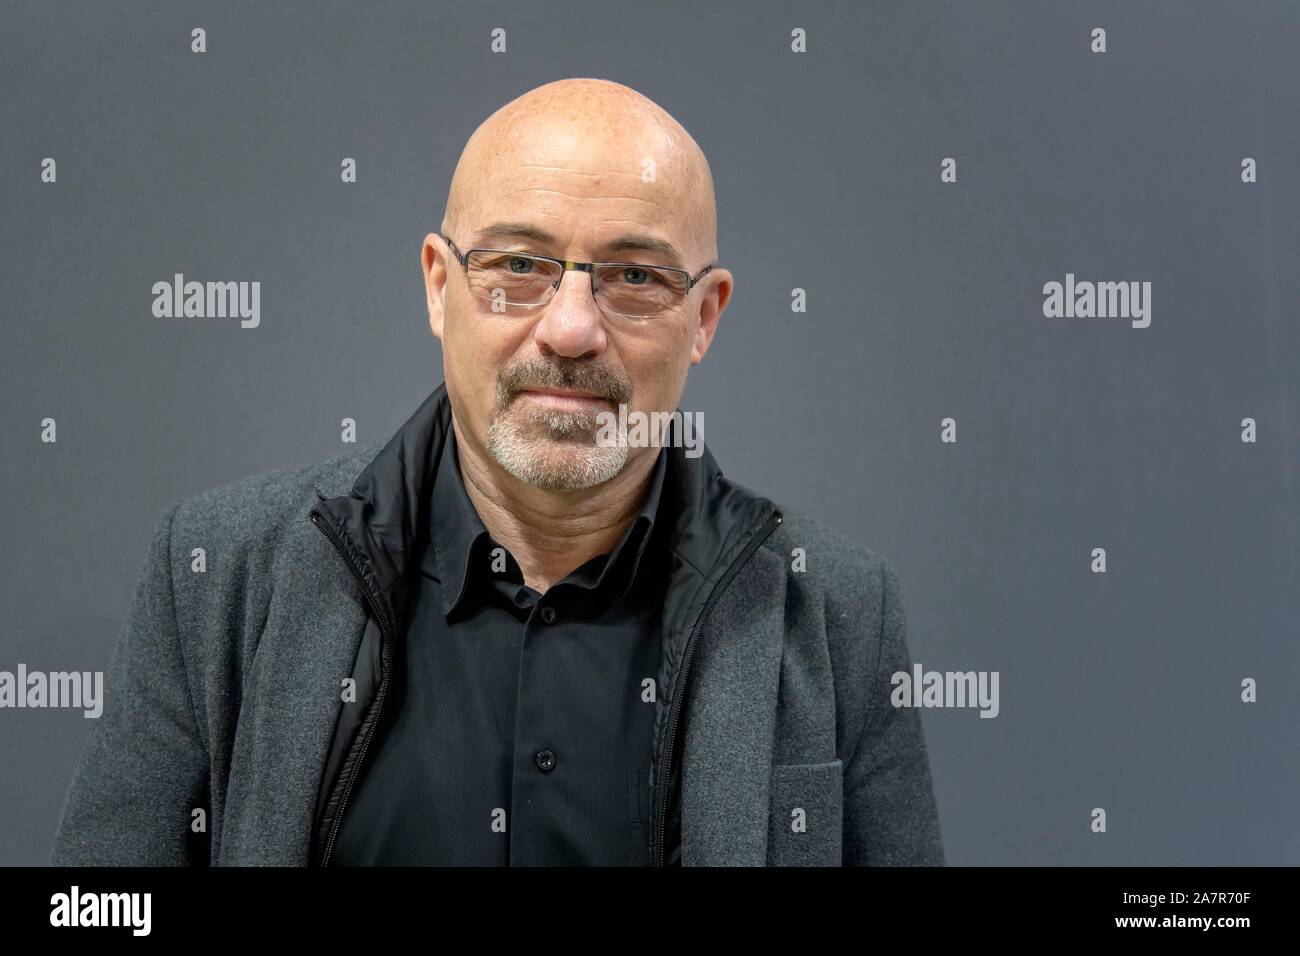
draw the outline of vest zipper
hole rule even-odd
[[[330,542],[356,581],[378,623],[381,634],[381,664],[383,671],[373,717],[363,739],[360,752],[349,773],[320,863],[321,868],[327,865],[340,828],[347,801],[378,722],[388,686],[391,669],[389,634],[385,616],[360,573],[356,569],[332,533],[321,523],[319,514],[313,510],[310,517],[312,522]]]
[[[713,590],[692,630],[686,646],[681,672],[677,683],[680,689],[673,701],[668,724],[667,746],[662,750],[663,760],[663,771],[660,775],[660,798],[655,812],[658,818],[657,838],[652,857],[654,866],[664,866],[668,784],[671,778],[671,763],[679,716],[697,636],[727,587],[752,554],[773,532],[783,519],[782,512],[776,511],[768,520],[762,532],[754,537]]]

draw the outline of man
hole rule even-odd
[[[71,788],[55,844],[55,863],[183,864],[756,865],[942,864],[943,852],[919,712],[890,706],[891,674],[910,669],[898,580],[887,560],[723,477],[711,453],[692,454],[679,418],[653,441],[630,441],[625,425],[609,441],[611,415],[675,411],[689,367],[703,360],[732,293],[733,275],[717,265],[715,201],[709,164],[689,133],[657,105],[618,83],[576,78],[541,86],[501,108],[472,135],[455,170],[442,227],[421,250],[431,330],[443,343],[445,381],[389,441],[308,466],[255,477],[174,505],[163,515],[110,675],[105,708]],[[190,570],[194,548],[206,553],[205,573]]]

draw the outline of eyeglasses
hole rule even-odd
[[[486,249],[470,249],[462,255],[450,239],[442,236],[465,269],[471,291],[479,298],[492,302],[494,312],[506,313],[513,309],[527,309],[547,305],[554,298],[566,271],[585,271],[591,274],[593,296],[603,311],[630,318],[647,319],[671,314],[681,307],[690,291],[715,265],[707,266],[693,278],[687,270],[672,267],[624,262],[577,262],[513,251]]]

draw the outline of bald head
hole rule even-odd
[[[472,233],[497,221],[529,221],[559,241],[550,254],[579,256],[582,248],[595,257],[603,241],[647,231],[671,243],[681,254],[680,266],[694,272],[717,259],[717,214],[711,171],[704,153],[683,126],[648,97],[622,84],[596,78],[570,78],[539,86],[499,108],[474,131],[461,154],[451,182],[442,229],[460,244],[474,242]]]

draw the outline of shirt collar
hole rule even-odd
[[[445,445],[436,466],[431,496],[429,556],[434,560],[441,587],[444,613],[449,616],[464,599],[468,590],[471,562],[482,539],[492,540],[465,489],[461,478],[454,428],[448,428]],[[579,583],[593,589],[603,586],[611,575],[618,574],[615,601],[621,600],[631,587],[653,528],[662,494],[667,467],[666,449],[660,449],[652,475],[649,490],[640,510],[596,574],[594,570],[583,570],[574,576]]]

